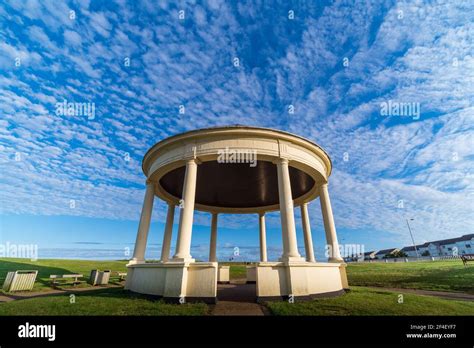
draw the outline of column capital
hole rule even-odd
[[[192,157],[194,158],[189,158],[185,159],[186,165],[189,163],[191,165],[198,165],[203,164],[201,163],[203,162],[196,157]]]
[[[273,161],[271,162],[277,165],[286,165],[284,164],[288,165],[289,163],[289,159],[285,157],[278,157],[280,158],[276,159]]]
[[[328,187],[328,183],[326,183],[328,182],[324,183],[319,187],[322,188],[327,188]]]
[[[151,178],[147,178],[145,182],[147,186],[151,184],[154,184],[154,181],[151,180]]]

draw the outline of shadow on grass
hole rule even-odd
[[[85,274],[81,272],[84,276],[84,277],[78,279],[84,282],[75,286],[71,283],[60,283],[53,286],[49,277],[54,274],[58,275],[78,273],[78,272],[67,268],[55,267],[43,265],[38,261],[30,261],[22,259],[21,263],[8,260],[0,260],[0,286],[2,286],[8,272],[22,270],[37,270],[38,272],[35,284],[38,283],[42,285],[42,287],[34,286],[33,291],[40,291],[46,289],[71,290],[79,288],[89,287],[92,286],[86,282],[89,280],[89,274]],[[111,285],[119,286],[124,284],[124,282],[120,281],[118,277],[111,277],[109,283]]]
[[[52,274],[61,274],[74,273],[67,269],[55,267],[43,266],[33,261],[30,263],[21,262],[16,262],[1,260],[0,263],[0,284],[3,285],[5,279],[8,272],[22,270],[38,270],[38,276],[37,274],[36,282],[40,283],[47,287],[50,287],[50,283],[49,276]]]
[[[13,294],[9,294],[8,297],[17,300],[24,300],[37,298],[54,297],[62,297],[66,295],[74,294],[79,296],[82,298],[92,297],[101,298],[112,298],[135,299],[140,299],[149,301],[154,302],[161,300],[161,297],[157,296],[141,294],[135,293],[128,290],[125,290],[121,287],[117,287],[113,288],[93,288],[86,290],[81,291],[79,290],[66,290],[59,292],[55,292],[38,294],[31,296],[22,296]]]

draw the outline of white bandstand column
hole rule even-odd
[[[154,198],[154,183],[150,181],[147,181],[146,186],[146,191],[143,204],[139,225],[136,240],[133,257],[130,263],[134,264],[139,263],[145,263],[145,257],[144,257],[146,248],[147,240],[150,224],[153,206]]]
[[[306,261],[311,262],[315,262],[313,247],[313,246],[310,223],[308,212],[308,204],[304,202],[301,206],[301,212],[303,229],[305,246],[306,257]]]
[[[218,214],[216,213],[212,213],[211,228],[210,248],[209,259],[210,262],[217,262],[216,252],[217,242],[217,228]]]
[[[283,250],[282,261],[301,261],[302,259],[297,249],[297,244],[295,223],[294,216],[294,208],[292,196],[289,172],[288,161],[287,159],[282,158],[277,163],[278,186],[279,192],[279,200],[282,230]]]
[[[260,242],[260,260],[263,262],[267,262],[267,257],[266,236],[265,215],[264,213],[260,213],[259,216],[259,222]]]
[[[168,203],[168,209],[164,234],[162,249],[161,256],[161,260],[162,262],[166,262],[169,260],[170,248],[174,218],[175,209],[175,205],[172,203]]]
[[[320,189],[320,198],[322,214],[323,218],[326,237],[327,243],[331,249],[331,253],[329,258],[329,262],[344,262],[340,254],[335,225],[328,190],[328,184],[323,184]]]
[[[176,253],[173,257],[174,261],[193,262],[192,256],[190,254],[191,241],[195,199],[197,172],[197,164],[195,159],[191,159],[186,161],[186,169],[184,181],[182,203],[182,208],[181,208],[179,225],[177,242]]]

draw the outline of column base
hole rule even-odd
[[[195,259],[190,257],[188,258],[175,257],[171,259],[166,262],[184,263],[194,263],[195,261]]]
[[[143,259],[144,260],[136,259],[131,259],[127,265],[128,267],[128,265],[143,264],[147,262]]]
[[[218,275],[217,280],[219,284],[226,284],[230,283],[230,266],[226,266],[222,265],[223,266],[218,266]]]
[[[330,257],[332,258],[328,258],[328,262],[333,263],[345,263],[345,261],[341,258],[334,258]]]
[[[283,256],[278,260],[281,262],[289,263],[294,262],[306,262],[305,258],[304,258],[300,256]]]
[[[339,293],[344,289],[348,287],[345,271],[345,264],[337,263],[320,263],[298,262],[287,263],[285,262],[259,262],[256,267],[257,293],[257,298],[289,298],[311,296],[316,294]]]
[[[206,301],[217,296],[217,285],[218,267],[217,263],[205,262],[195,262],[187,263],[170,261],[165,263],[155,263],[137,264],[127,265],[128,273],[132,276],[127,276],[126,289],[134,292],[167,298],[179,300],[183,303],[192,298],[201,298]]]
[[[256,282],[256,265],[249,265],[247,266],[246,267],[246,283],[249,284],[255,284]]]

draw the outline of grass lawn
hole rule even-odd
[[[242,279],[246,278],[246,264],[243,262],[219,262],[219,265],[229,265],[230,267],[230,278],[231,280],[238,279]]]
[[[126,272],[126,267],[127,261],[99,261],[77,260],[73,260],[41,259],[36,261],[32,261],[28,259],[10,258],[0,258],[0,286],[2,286],[8,271],[23,270],[38,270],[39,272],[34,286],[33,291],[43,291],[51,289],[49,276],[52,274],[65,274],[76,273],[83,274],[86,279],[89,279],[90,271],[94,269],[107,270]],[[89,284],[85,283],[77,286],[85,287]],[[119,280],[111,278],[112,283]]]
[[[447,300],[426,296],[407,294],[403,294],[403,303],[398,303],[399,297],[399,293],[360,287],[352,287],[350,292],[339,297],[322,299],[317,299],[306,302],[286,303],[288,302],[268,302],[267,306],[274,315],[327,315],[332,316],[361,315],[447,315],[474,315],[474,302]]]
[[[75,295],[75,303],[70,303],[70,295],[60,295],[50,296],[20,300],[0,304],[0,315],[32,315],[36,316],[53,315],[112,315],[116,316],[125,315],[137,315],[141,316],[150,315],[156,316],[179,315],[204,315],[208,313],[209,308],[205,303],[185,304],[168,304],[160,300],[153,299],[147,296],[131,293],[120,288],[110,288],[84,292]]]
[[[474,302],[446,300],[433,297],[409,294],[403,294],[403,303],[398,303],[399,294],[394,292],[357,287],[353,287],[350,293],[335,298],[319,299],[307,302],[299,302],[292,304],[285,302],[267,302],[267,306],[274,315],[401,315],[474,315]],[[209,315],[209,307],[203,303],[178,305],[165,303],[160,300],[155,300],[147,296],[131,293],[118,288],[110,288],[81,293],[75,296],[75,303],[70,303],[70,295],[59,295],[21,300],[0,304],[0,315],[158,315]]]
[[[267,306],[273,314],[278,315],[474,315],[474,302],[449,300],[413,294],[403,294],[404,303],[398,303],[399,293],[369,288],[366,286],[395,287],[432,290],[474,292],[474,266],[464,267],[459,261],[437,261],[435,262],[397,263],[349,263],[347,270],[351,292],[336,298],[329,298],[291,304],[286,302],[267,302]],[[0,304],[0,315],[208,315],[210,307],[203,303],[178,305],[165,303],[145,295],[135,294],[119,288],[108,288],[76,293],[74,303],[70,303],[69,295],[64,294],[20,300]],[[20,270],[39,270],[39,275],[33,291],[46,291],[50,289],[49,274],[82,273],[87,279],[92,269],[119,271],[126,271],[126,261],[47,260],[32,261],[24,259],[0,258],[0,285],[3,284],[7,271]],[[246,263],[223,263],[231,266],[230,273],[231,279],[241,279],[246,277]]]
[[[365,286],[374,286],[404,288],[445,291],[457,291],[470,293],[474,293],[474,265],[463,266],[461,260],[446,260],[444,261],[431,261],[388,263],[349,263],[347,267],[348,280],[350,285]]]

